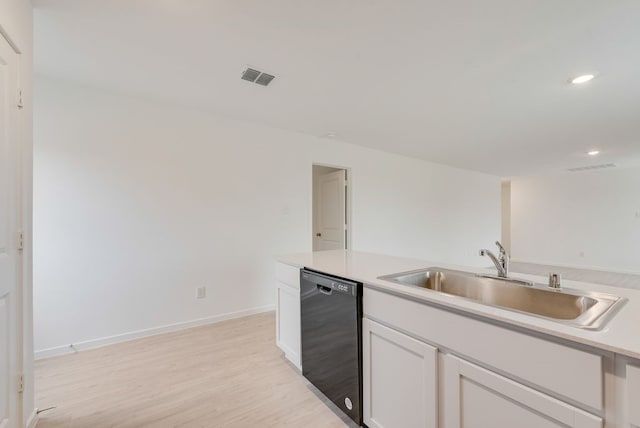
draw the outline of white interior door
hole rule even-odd
[[[318,176],[316,192],[317,196],[316,200],[317,212],[317,230],[315,231],[316,249],[321,250],[346,249],[346,173],[345,169]]]
[[[18,294],[20,277],[19,272],[20,255],[18,242],[20,195],[20,155],[17,134],[18,128],[18,56],[4,38],[0,34],[0,428],[17,427],[19,412],[19,395],[17,387],[17,377],[19,370],[20,347],[19,342],[19,327],[20,303]]]

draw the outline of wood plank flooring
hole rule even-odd
[[[275,314],[271,312],[215,324],[141,339],[69,355],[36,361],[36,404],[38,408],[58,407],[40,414],[39,428],[168,427],[355,427],[348,419],[297,372],[275,345]]]

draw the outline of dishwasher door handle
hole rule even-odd
[[[329,296],[332,295],[333,289],[329,287],[326,287],[320,284],[317,284],[317,288],[320,292],[321,293]]]

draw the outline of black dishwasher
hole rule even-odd
[[[302,268],[300,285],[301,317],[301,355],[303,376],[306,378],[353,420],[361,426],[362,420],[362,351],[361,347],[362,323],[362,284]]]

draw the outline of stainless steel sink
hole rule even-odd
[[[552,320],[577,327],[588,329],[601,329],[614,313],[616,308],[622,305],[626,299],[614,295],[562,288],[558,290],[551,289],[546,286],[515,279],[481,276],[465,272],[433,267],[431,268],[383,276],[378,278],[400,284],[419,287],[485,304]]]

